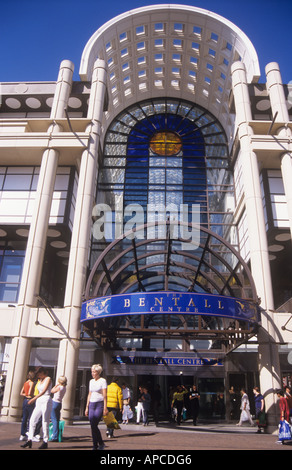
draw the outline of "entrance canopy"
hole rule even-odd
[[[185,222],[179,222],[179,226],[173,221],[167,220],[163,222],[153,222],[134,228],[109,244],[96,261],[91,271],[86,288],[82,311],[81,321],[89,334],[104,346],[110,344],[117,349],[118,338],[138,337],[149,340],[153,338],[166,338],[203,339],[211,341],[213,348],[228,350],[247,340],[251,336],[255,334],[259,318],[259,308],[254,283],[248,267],[233,247],[219,236],[206,228]]]

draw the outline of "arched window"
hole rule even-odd
[[[221,125],[209,112],[195,104],[184,101],[168,99],[156,99],[135,104],[124,111],[112,122],[105,136],[103,166],[99,178],[97,202],[108,203],[115,216],[115,220],[127,222],[127,216],[124,217],[125,208],[131,204],[138,204],[143,208],[144,223],[152,221],[158,216],[153,213],[159,207],[179,209],[181,204],[188,208],[188,220],[191,221],[192,205],[198,205],[200,212],[200,224],[233,242],[237,239],[231,230],[234,192],[232,174],[229,168],[228,150],[226,136]],[[113,240],[115,231],[111,229],[111,236],[106,241]]]

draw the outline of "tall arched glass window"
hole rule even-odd
[[[229,168],[228,150],[225,132],[217,119],[206,110],[190,102],[166,98],[149,100],[135,104],[124,111],[112,122],[105,137],[104,146],[103,166],[99,176],[97,201],[110,205],[115,216],[115,222],[125,223],[128,217],[124,217],[124,209],[131,204],[138,204],[144,209],[144,223],[151,221],[154,216],[146,207],[172,204],[178,207],[183,203],[188,206],[190,222],[192,205],[200,205],[200,223],[233,243],[236,239],[234,231],[231,227],[233,219],[233,185],[232,174]],[[107,241],[114,238],[114,230]]]

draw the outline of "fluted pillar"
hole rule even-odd
[[[281,75],[278,63],[274,62],[270,62],[265,68],[266,76],[266,82],[267,90],[269,95],[271,106],[273,116],[276,116],[275,122],[281,122],[285,123],[289,122],[289,116],[286,101],[285,95],[283,87]]]
[[[292,179],[292,152],[288,152],[281,156],[281,169],[283,181],[284,188],[286,199],[290,230],[291,236],[291,241],[292,239],[292,187],[291,183]]]
[[[80,328],[80,319],[82,300],[86,280],[92,221],[92,211],[95,201],[96,183],[98,168],[98,154],[106,88],[106,74],[105,61],[97,60],[94,67],[87,117],[92,120],[87,130],[89,134],[89,146],[82,154],[75,210],[68,269],[64,306],[69,320],[69,339],[62,340],[58,363],[58,372],[63,373],[67,377],[69,385],[63,403],[63,417],[67,422],[71,422],[73,418],[75,390],[78,363]]]
[[[277,131],[276,135],[280,138],[289,138],[291,141],[291,131],[287,124],[290,120],[280,70],[278,63],[272,62],[265,67],[267,83],[267,89],[269,96],[271,105],[272,113],[275,118],[275,123],[281,123],[282,125]],[[285,152],[281,157],[281,170],[288,211],[289,222],[291,235],[292,235],[292,188],[291,184],[292,178],[292,144],[291,147],[291,151]]]
[[[235,62],[232,66],[232,81],[236,113],[236,120],[238,127],[238,133],[240,141],[240,155],[242,162],[242,169],[249,240],[251,270],[263,311],[261,317],[261,327],[258,334],[259,346],[258,350],[260,383],[269,415],[269,423],[274,430],[278,419],[278,413],[274,391],[281,386],[280,367],[278,350],[272,312],[274,308],[273,295],[266,230],[260,182],[260,176],[257,157],[251,146],[253,131],[249,123],[252,118],[248,87],[245,68],[243,62]]]

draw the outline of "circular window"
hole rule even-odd
[[[181,150],[182,142],[180,137],[173,132],[165,131],[163,132],[158,132],[153,135],[150,141],[150,147],[153,152],[159,155],[163,156],[167,156],[177,154]]]

